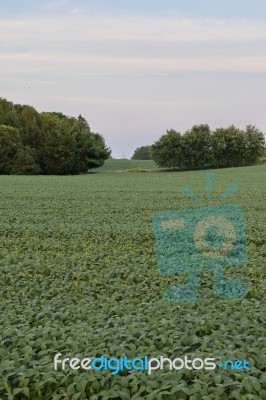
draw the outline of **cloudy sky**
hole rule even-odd
[[[0,0],[0,96],[15,102],[32,105],[40,111],[60,111],[73,117],[81,113],[88,121],[93,131],[103,134],[115,157],[130,157],[137,146],[151,144],[170,128],[184,132],[194,124],[209,123],[212,128],[234,124],[242,128],[251,123],[266,132],[266,0],[22,0]]]

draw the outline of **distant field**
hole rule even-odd
[[[135,169],[151,171],[159,171],[159,167],[157,166],[153,160],[137,160],[117,159],[109,159],[111,160],[106,160],[103,166],[99,168],[91,170],[93,172],[118,172],[134,170]],[[258,162],[258,163],[263,164],[266,162],[266,157],[261,157]]]
[[[186,279],[177,275],[163,276],[158,273],[152,224],[153,213],[199,207],[198,203],[184,196],[180,190],[182,186],[188,186],[203,197],[201,207],[210,204],[204,190],[204,172],[156,173],[127,173],[103,172],[141,166],[139,161],[113,160],[107,162],[101,173],[67,177],[45,176],[0,176],[1,197],[0,246],[0,316],[1,320],[0,343],[0,400],[7,400],[78,400],[139,399],[156,400],[185,399],[189,400],[266,399],[265,380],[265,287],[266,165],[251,167],[215,170],[214,197],[211,204],[217,204],[217,196],[223,192],[235,181],[241,189],[221,204],[238,203],[243,205],[247,247],[249,256],[248,266],[227,269],[226,276],[250,284],[250,289],[246,298],[220,300],[213,294],[211,273],[203,273],[200,278],[200,299],[198,303],[176,303],[164,301],[163,294],[165,287]],[[247,359],[250,363],[250,372],[234,370],[194,371],[184,370],[176,371],[158,370],[149,376],[146,371],[132,373],[125,370],[117,376],[105,371],[53,371],[53,357],[59,351],[63,357],[97,357],[101,355],[135,358],[147,355],[155,357],[212,357],[223,360]],[[143,161],[141,165],[151,168],[153,162]]]
[[[152,169],[150,170],[158,169],[158,166],[151,160],[138,160],[116,159],[114,160],[110,159],[112,160],[107,160],[103,166],[92,171],[107,172],[123,171],[128,170],[133,168],[148,169]]]

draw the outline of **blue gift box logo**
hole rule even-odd
[[[157,261],[160,274],[165,275],[184,273],[188,273],[188,282],[184,284],[177,284],[166,289],[165,298],[172,301],[189,302],[198,300],[198,275],[205,268],[213,271],[213,287],[215,294],[219,297],[243,297],[247,292],[247,286],[239,281],[226,279],[223,275],[224,267],[240,267],[248,263],[245,241],[242,206],[238,204],[227,204],[169,212],[162,212],[154,215],[153,225],[156,242]],[[206,185],[208,196],[211,199],[213,174],[206,174]],[[237,186],[233,184],[219,199],[224,199],[237,190]],[[184,188],[182,192],[196,200],[200,200],[190,189]]]

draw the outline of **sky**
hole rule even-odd
[[[195,124],[208,123],[212,129],[233,124],[241,128],[249,124],[255,125],[266,133],[266,0],[41,0],[0,0],[0,96],[16,103],[33,105],[38,111],[58,111],[70,116],[81,115],[87,119],[92,130],[103,135],[115,158],[130,158],[137,147],[154,143],[168,129],[175,129],[183,133]]]

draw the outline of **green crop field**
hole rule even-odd
[[[138,160],[118,159],[108,159],[104,164],[104,165],[96,170],[92,170],[94,171],[101,172],[118,172],[130,170],[137,168],[139,169],[150,170],[158,170],[158,167],[153,160]]]
[[[211,399],[266,399],[265,358],[265,288],[266,165],[259,166],[214,170],[215,177],[212,204],[217,204],[217,196],[222,193],[235,181],[241,189],[220,204],[235,203],[243,205],[246,240],[249,259],[247,266],[226,269],[226,277],[239,279],[251,286],[245,299],[219,299],[212,293],[212,272],[203,272],[200,277],[200,297],[197,303],[178,303],[166,301],[163,296],[164,289],[168,286],[185,280],[185,276],[161,276],[157,266],[152,219],[155,212],[180,210],[200,206],[191,199],[185,197],[180,190],[183,185],[204,197],[201,207],[209,204],[204,187],[204,171],[169,173],[170,172],[136,173],[98,172],[86,175],[58,177],[44,176],[0,176],[1,248],[0,266],[1,272],[0,289],[1,337],[0,360],[0,400],[32,399],[93,400],[122,399],[188,399],[192,400]],[[116,376],[109,371],[53,370],[53,358],[59,351],[63,357],[99,357],[103,355],[110,357],[175,357],[213,357],[217,359],[249,360],[250,370],[167,370],[156,370],[150,375],[145,371],[122,371]]]

